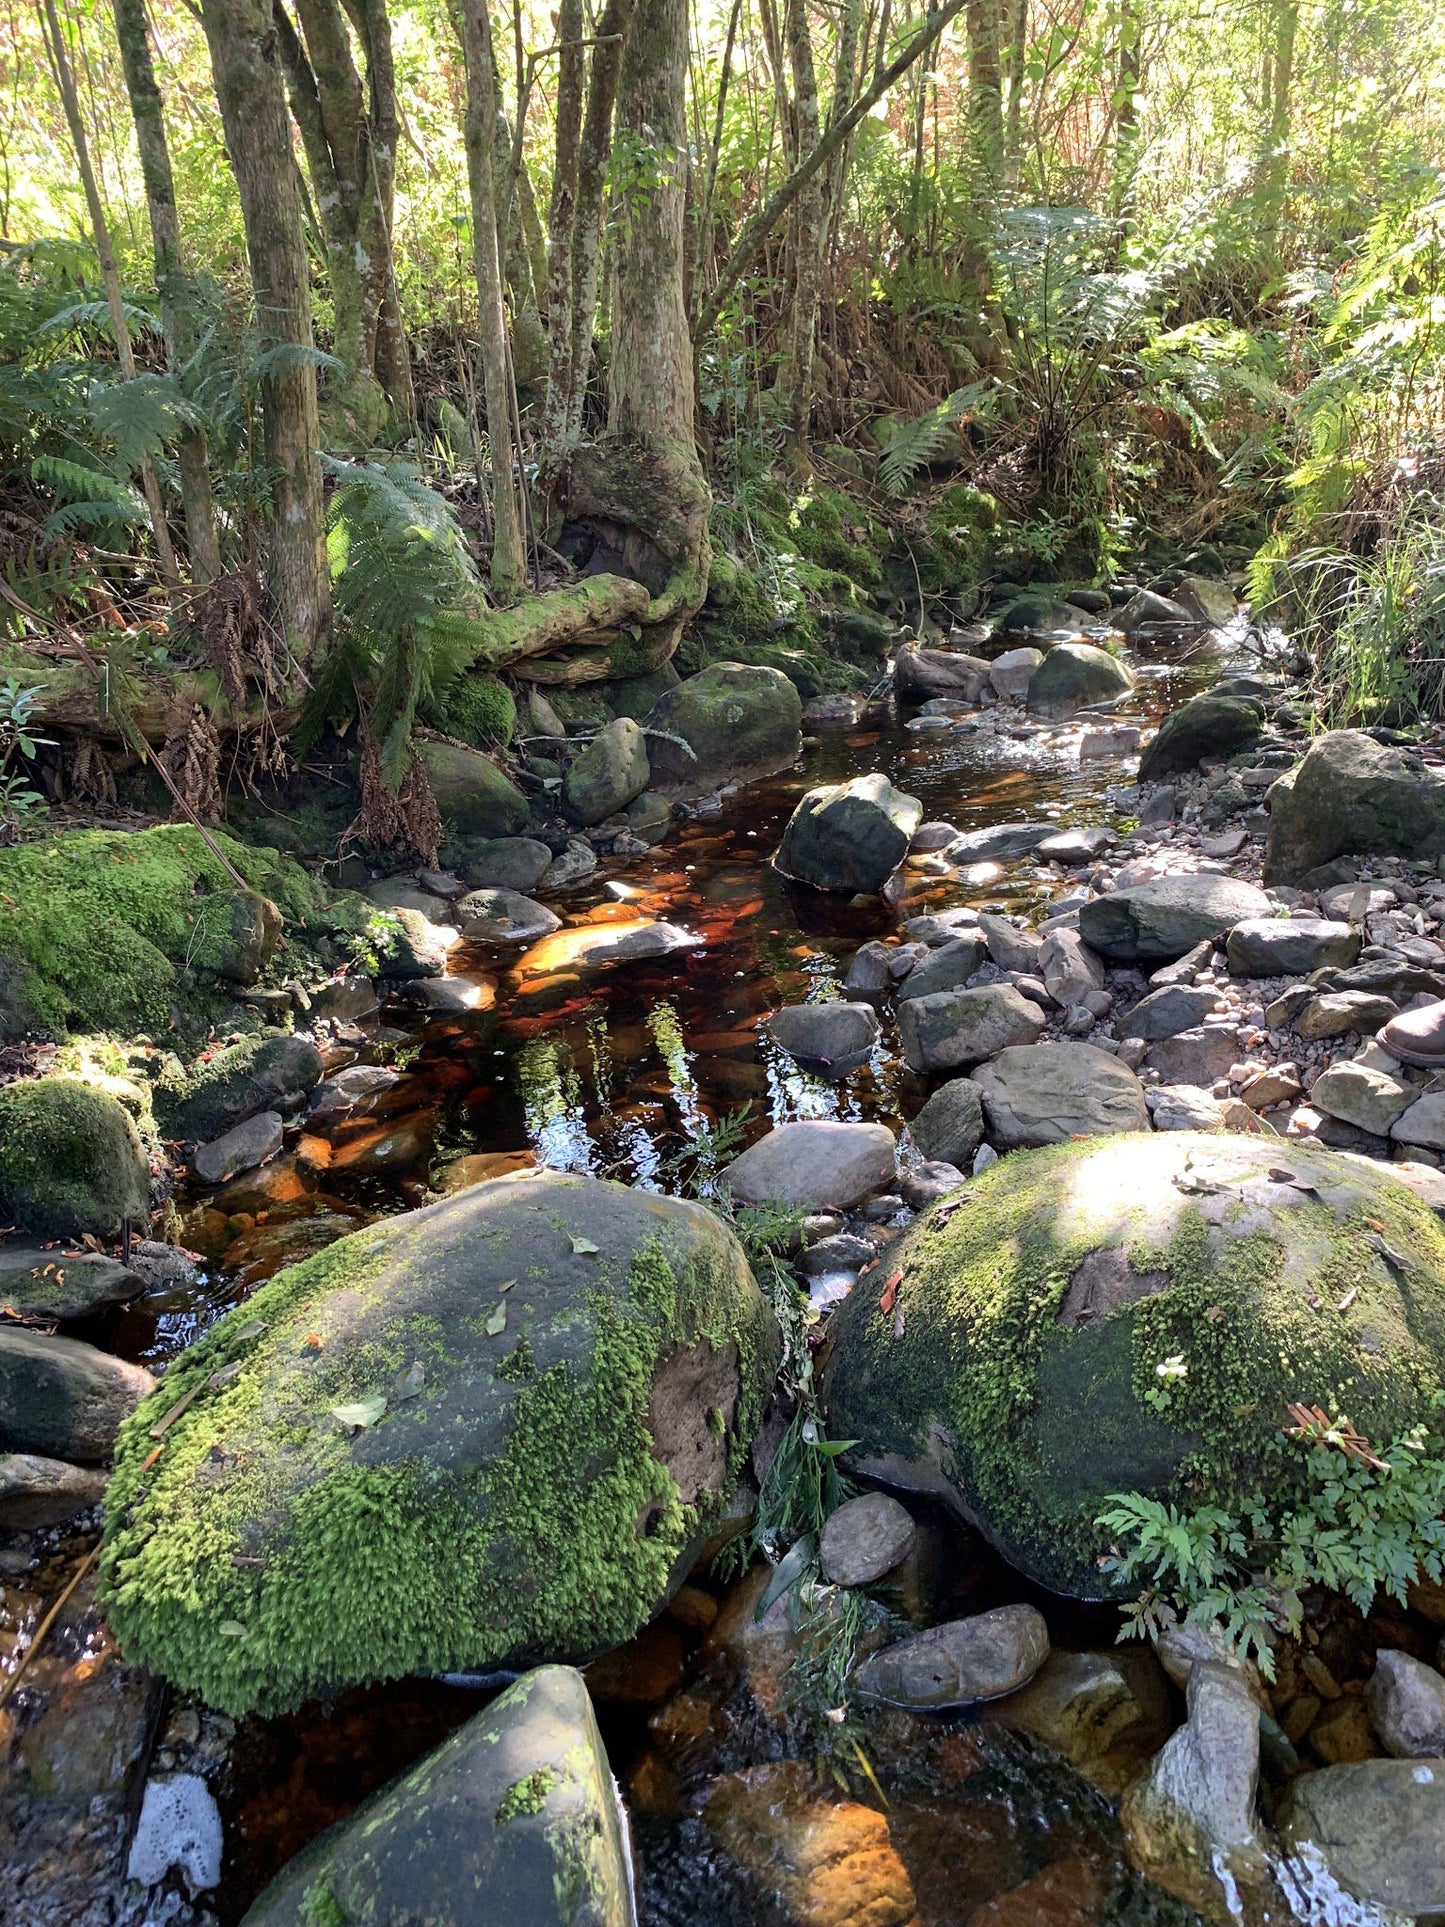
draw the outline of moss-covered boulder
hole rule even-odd
[[[119,1235],[126,1220],[139,1229],[148,1221],[149,1163],[133,1122],[116,1098],[71,1077],[53,1076],[30,1081],[17,1081],[0,1090],[0,1221],[46,1237],[77,1238],[89,1233],[106,1240]]]
[[[287,1032],[267,1031],[198,1059],[186,1072],[177,1065],[162,1074],[153,1091],[153,1107],[158,1124],[167,1137],[209,1141],[263,1110],[292,1108],[321,1081],[324,1068],[321,1053],[311,1039]]]
[[[874,1474],[945,1494],[1020,1568],[1059,1591],[1092,1597],[1106,1590],[1096,1563],[1109,1544],[1094,1522],[1110,1494],[1134,1489],[1192,1506],[1233,1503],[1255,1489],[1277,1492],[1300,1471],[1299,1449],[1281,1437],[1289,1402],[1319,1405],[1379,1442],[1424,1420],[1445,1378],[1445,1227],[1386,1170],[1298,1144],[1171,1133],[1126,1135],[1011,1155],[973,1182],[971,1201],[925,1215],[888,1264],[903,1277],[884,1314],[878,1285],[856,1289],[835,1314],[827,1391],[831,1431],[859,1441],[854,1458]]]
[[[246,1914],[243,1927],[342,1927],[351,1922],[413,1922],[442,1927],[634,1927],[625,1822],[584,1681],[572,1668],[544,1667],[526,1675],[413,1768],[393,1781],[289,1863]]]
[[[494,676],[474,671],[463,674],[430,699],[424,709],[425,720],[463,743],[478,749],[506,748],[512,740],[517,724],[517,705],[511,688]]]
[[[0,1036],[14,1038],[34,1030],[134,1032],[167,1028],[179,1003],[198,1013],[197,988],[253,984],[271,959],[283,934],[290,943],[320,945],[358,925],[350,899],[333,900],[298,864],[271,851],[250,849],[220,833],[214,840],[251,889],[241,892],[198,830],[168,825],[132,833],[72,831],[0,851]]]
[[[732,1232],[701,1206],[594,1180],[552,1174],[482,1183],[432,1207],[364,1229],[276,1277],[187,1351],[122,1435],[108,1501],[103,1577],[110,1618],[128,1656],[232,1712],[291,1708],[316,1691],[379,1678],[543,1658],[582,1658],[626,1639],[657,1610],[684,1572],[691,1547],[726,1505],[773,1378],[777,1344],[774,1322]],[[150,1426],[193,1391],[154,1465]]]
[[[1126,666],[1107,650],[1083,643],[1062,643],[1047,652],[1031,678],[1026,695],[1028,711],[1048,717],[1067,716],[1084,707],[1123,700],[1133,688],[1133,678]]]
[[[1199,766],[1206,759],[1225,758],[1253,747],[1264,728],[1263,703],[1252,697],[1210,691],[1196,696],[1164,717],[1155,738],[1140,758],[1140,782],[1158,780]]]
[[[801,700],[796,686],[779,669],[721,661],[686,679],[661,697],[649,717],[649,748],[656,782],[693,789],[711,789],[726,780],[751,779],[789,767],[801,751]]]
[[[441,816],[444,830],[449,837],[504,838],[521,834],[530,819],[526,798],[491,760],[474,750],[427,740],[420,745],[420,755]]]

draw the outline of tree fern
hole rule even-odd
[[[60,504],[52,513],[45,526],[48,532],[74,528],[138,524],[146,521],[146,505],[134,489],[108,472],[57,456],[41,454],[30,464],[31,479],[49,487],[60,499]]]
[[[200,413],[169,377],[147,372],[132,380],[94,384],[89,397],[89,412],[95,432],[113,445],[118,466],[127,475],[137,469],[148,455],[153,457],[177,439],[185,428],[201,426]]]
[[[947,450],[954,440],[957,427],[964,418],[986,419],[997,402],[994,383],[980,379],[954,391],[933,408],[898,428],[884,451],[878,475],[886,491],[897,498],[904,495],[920,470]]]

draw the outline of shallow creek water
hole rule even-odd
[[[885,706],[854,727],[823,730],[791,771],[725,798],[720,809],[676,826],[663,845],[555,903],[567,925],[664,917],[702,941],[664,957],[580,970],[478,948],[453,953],[452,970],[482,986],[477,1011],[429,1022],[388,1007],[352,1051],[404,1070],[380,1112],[335,1128],[326,1153],[264,1173],[225,1219],[196,1199],[183,1234],[209,1257],[199,1289],[142,1300],[79,1333],[157,1369],[261,1280],[362,1220],[422,1201],[421,1181],[453,1185],[531,1162],[669,1188],[674,1166],[718,1121],[747,1107],[742,1137],[797,1117],[881,1118],[899,1128],[926,1095],[885,1040],[870,1064],[836,1087],[808,1078],[757,1034],[759,1022],[780,1005],[827,992],[860,942],[925,909],[965,902],[1023,909],[1068,887],[1067,874],[1028,864],[983,871],[965,885],[909,867],[901,904],[864,908],[795,891],[767,863],[804,789],[876,768],[963,830],[1020,818],[1114,823],[1108,786],[1129,783],[1133,763],[1079,763],[1076,745],[1086,722],[913,732]],[[955,1716],[926,1722],[885,1714],[869,1722],[866,1750],[889,1802],[888,1825],[917,1902],[915,1927],[1192,1920],[1127,1870],[1117,1826],[1104,1802],[998,1725]],[[772,1927],[797,1916],[717,1849],[698,1814],[698,1794],[720,1774],[807,1754],[807,1739],[781,1705],[769,1712],[703,1630],[663,1622],[608,1661],[592,1682],[615,1771],[629,1803],[637,1848],[640,1916],[646,1927]],[[485,1703],[476,1689],[415,1680],[353,1693],[282,1719],[241,1723],[220,1788],[227,1830],[223,1884],[211,1903],[231,1923],[285,1860]],[[1038,1595],[956,1526],[935,1524],[929,1617],[935,1620],[1026,1597],[1044,1609],[1057,1645],[1101,1649],[1113,1640],[1116,1616]],[[1180,700],[1220,669],[1214,655],[1182,666],[1141,661],[1138,693],[1119,713],[1139,719]],[[862,1769],[847,1775],[852,1802],[879,1803]],[[77,1664],[61,1629],[54,1666]]]

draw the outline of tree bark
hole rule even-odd
[[[1138,97],[1142,82],[1141,17],[1134,0],[1121,0],[1118,21],[1118,59],[1115,98],[1115,139],[1110,208],[1121,225],[1120,246],[1133,223],[1140,136]]]
[[[473,222],[474,265],[478,291],[480,351],[491,461],[493,520],[492,587],[505,600],[517,595],[527,580],[514,478],[515,453],[512,426],[510,371],[499,242],[496,167],[497,141],[497,100],[494,57],[485,0],[462,0],[459,9],[467,84],[467,102],[464,131]]]
[[[778,379],[779,394],[795,459],[807,466],[815,337],[827,234],[824,207],[825,176],[817,169],[800,193],[793,211],[793,247],[794,281],[787,348]],[[807,155],[817,146],[821,135],[817,83],[805,0],[785,0],[784,29],[793,88],[796,152]]]
[[[967,15],[969,66],[968,107],[968,140],[969,218],[976,237],[983,237],[1002,186],[1004,173],[1004,134],[1000,0],[968,0]]]
[[[92,162],[67,47],[53,0],[44,0],[44,24],[49,54],[81,176],[117,348],[121,376],[126,383],[136,379],[136,369],[125,311],[123,288]],[[179,584],[179,572],[166,521],[164,505],[153,461],[147,455],[141,462],[142,483],[161,569],[168,583]]]
[[[182,256],[181,239],[162,103],[152,60],[144,0],[113,0],[116,31],[135,128],[151,228],[155,275],[167,363],[173,378],[196,348],[198,338]],[[197,428],[186,428],[179,440],[177,449],[192,580],[202,585],[222,573],[204,434]]]
[[[603,205],[612,147],[613,122],[624,49],[638,0],[607,0],[597,25],[578,162],[577,198],[572,247],[573,314],[566,438],[571,447],[581,436],[583,412],[590,374],[600,278]]]
[[[582,43],[585,30],[584,0],[563,0],[557,23],[560,53],[555,123],[555,150],[548,236],[547,322],[549,346],[549,382],[543,412],[543,463],[549,476],[559,469],[567,443],[568,405],[572,384],[573,322],[573,244],[576,216],[586,54]]]
[[[267,0],[203,0],[203,18],[226,142],[238,187],[245,229],[263,370],[260,385],[265,457],[271,473],[272,512],[266,584],[282,630],[303,661],[324,639],[330,627],[330,592],[325,563],[322,477],[318,457],[320,436],[307,262],[300,199],[275,32]]]

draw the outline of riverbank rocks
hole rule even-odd
[[[1361,945],[1360,933],[1349,924],[1315,917],[1267,917],[1243,919],[1229,931],[1226,946],[1229,969],[1233,975],[1254,977],[1306,976],[1317,968],[1349,967],[1356,961]]]
[[[535,900],[510,889],[489,888],[474,890],[462,897],[454,910],[463,938],[469,942],[504,943],[532,943],[561,928],[561,920],[556,914]]]
[[[723,781],[751,781],[787,768],[800,753],[802,706],[798,690],[786,675],[774,668],[726,662],[713,664],[664,693],[647,717],[648,743],[654,782],[691,791],[715,789]]]
[[[1042,1010],[1011,984],[990,984],[970,990],[945,991],[908,999],[898,1004],[897,1019],[904,1055],[911,1069],[922,1072],[954,1069],[979,1063],[1007,1047],[1029,1044],[1047,1028]]]
[[[1123,663],[1104,649],[1081,643],[1060,643],[1047,653],[1029,681],[1026,705],[1031,712],[1046,716],[1063,716],[1081,708],[1121,699],[1133,689],[1133,678]]]
[[[152,1100],[157,1122],[165,1136],[191,1140],[213,1140],[261,1110],[292,1110],[322,1079],[324,1066],[320,1050],[310,1038],[287,1032],[270,1031],[256,1035],[200,1059],[188,1071],[170,1070],[157,1081]]]
[[[852,1456],[864,1475],[945,1494],[1020,1568],[1056,1590],[1093,1597],[1109,1590],[1096,1562],[1110,1540],[1095,1522],[1111,1493],[1136,1490],[1189,1505],[1236,1503],[1263,1475],[1283,1484],[1298,1461],[1275,1457],[1285,1404],[1319,1386],[1369,1438],[1386,1439],[1422,1420],[1445,1376],[1445,1233],[1435,1215],[1383,1168],[1290,1141],[1177,1133],[1098,1138],[1005,1158],[972,1180],[962,1208],[922,1219],[888,1255],[902,1279],[882,1311],[879,1288],[862,1284],[834,1312],[827,1385],[831,1431],[859,1442]],[[1344,1297],[1345,1308],[1322,1320],[1314,1304]],[[1178,1357],[1183,1376],[1160,1377],[1157,1366]]]
[[[1158,878],[1104,895],[1082,905],[1078,927],[1084,943],[1110,960],[1124,963],[1173,961],[1206,940],[1221,942],[1228,931],[1243,920],[1270,918],[1274,907],[1263,891],[1241,880],[1208,872]]]
[[[1023,646],[1007,650],[993,659],[988,666],[989,680],[995,693],[1002,699],[1020,701],[1025,700],[1031,678],[1044,659],[1044,652],[1031,646]]]
[[[734,1198],[744,1204],[778,1203],[806,1209],[846,1209],[895,1182],[897,1166],[894,1134],[883,1124],[806,1120],[774,1127],[729,1165],[724,1174]]]
[[[567,770],[561,793],[562,812],[570,822],[590,828],[625,808],[649,786],[650,770],[646,739],[637,721],[619,716],[608,723],[587,743]]]
[[[44,1237],[73,1238],[91,1234],[105,1241],[119,1235],[126,1222],[143,1229],[149,1212],[149,1167],[135,1124],[117,1099],[72,1077],[53,1076],[32,1080],[18,1080],[0,1089],[0,1221]]]
[[[820,1537],[819,1553],[822,1569],[830,1584],[853,1587],[872,1584],[901,1563],[915,1543],[916,1529],[910,1514],[895,1498],[880,1492],[866,1492],[844,1502],[828,1517]]]
[[[526,895],[536,887],[552,862],[552,852],[547,845],[534,838],[519,836],[474,840],[468,845],[465,859],[461,867],[463,879],[470,890],[507,890]]]
[[[1074,1138],[1147,1130],[1150,1120],[1142,1086],[1136,1075],[1116,1057],[1091,1045],[1059,1042],[1006,1049],[971,1074],[986,1116],[989,1140],[999,1151],[1048,1145]]]
[[[1388,1753],[1400,1759],[1445,1757],[1445,1678],[1435,1669],[1399,1650],[1381,1649],[1365,1697],[1371,1723]]]
[[[0,1528],[22,1530],[45,1528],[60,1524],[102,1500],[106,1482],[105,1472],[37,1455],[21,1453],[0,1453]]]
[[[936,1711],[1000,1698],[1028,1683],[1049,1657],[1049,1637],[1042,1615],[1030,1605],[1014,1604],[935,1627],[882,1649],[865,1660],[853,1673],[853,1688],[862,1697],[916,1710]]]
[[[0,1326],[0,1449],[92,1464],[109,1458],[120,1425],[156,1383],[148,1371],[79,1341],[9,1326]]]
[[[914,1144],[926,1159],[950,1164],[960,1169],[968,1168],[983,1139],[984,1129],[981,1091],[976,1082],[966,1076],[947,1081],[935,1091],[911,1121],[909,1128]]]
[[[71,1249],[61,1245],[0,1239],[0,1304],[22,1315],[66,1321],[75,1319],[108,1305],[128,1302],[147,1289],[147,1281],[140,1273],[117,1259],[85,1248]]]
[[[1309,872],[1338,856],[1396,854],[1412,859],[1437,857],[1445,852],[1445,775],[1403,750],[1380,745],[1362,731],[1336,731],[1317,739],[1296,769],[1282,777],[1269,793],[1270,818],[1264,865],[1265,883],[1295,885]]]
[[[584,1681],[573,1669],[552,1665],[528,1673],[421,1762],[378,1792],[289,1863],[244,1916],[244,1927],[330,1927],[341,1922],[422,1920],[435,1927],[635,1927],[625,1822]]]
[[[367,1227],[275,1277],[180,1356],[120,1439],[102,1560],[108,1615],[129,1657],[233,1713],[291,1708],[318,1690],[413,1672],[472,1670],[535,1656],[580,1658],[625,1640],[658,1609],[685,1571],[689,1547],[725,1507],[773,1380],[777,1329],[733,1233],[700,1205],[595,1180],[552,1173],[480,1183],[425,1209]],[[192,1393],[154,1465],[150,1427]]]
[[[851,1001],[836,1001],[784,1007],[767,1020],[766,1030],[776,1044],[803,1067],[829,1079],[843,1078],[866,1061],[881,1036],[879,1020],[868,1004]]]
[[[1140,783],[1157,781],[1198,767],[1205,760],[1224,760],[1252,746],[1263,731],[1263,706],[1257,700],[1210,691],[1197,696],[1164,717],[1157,734],[1140,759],[1139,776]]]
[[[1310,1104],[1327,1115],[1383,1138],[1398,1120],[1416,1104],[1417,1089],[1407,1081],[1398,1064],[1377,1045],[1371,1044],[1354,1059],[1346,1059],[1328,1066],[1315,1080],[1310,1093]]]
[[[1445,1908],[1445,1758],[1415,1761],[1374,1759],[1303,1774],[1294,1782],[1281,1829],[1288,1846],[1303,1859],[1323,1862],[1329,1873],[1349,1895],[1401,1915],[1433,1914]]]
[[[417,747],[448,839],[492,839],[518,837],[525,831],[531,814],[525,797],[491,760],[477,751],[435,741],[421,741]]]
[[[991,676],[991,665],[986,660],[949,650],[910,645],[900,649],[894,660],[894,683],[897,694],[903,701],[918,702],[938,698],[956,697],[967,703],[977,703]]]
[[[784,876],[826,891],[849,894],[878,892],[903,860],[923,815],[919,800],[896,789],[882,773],[875,773],[815,789],[805,794],[786,827],[774,864]]]
[[[1241,1675],[1225,1666],[1205,1662],[1194,1667],[1187,1688],[1188,1720],[1167,1741],[1144,1774],[1127,1790],[1120,1815],[1133,1862],[1158,1884],[1191,1906],[1214,1917],[1239,1917],[1238,1889],[1259,1886],[1267,1879],[1268,1865],[1255,1807],[1259,1766],[1259,1709]]]

